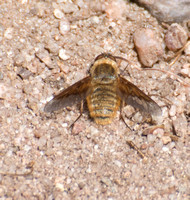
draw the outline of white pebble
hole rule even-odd
[[[7,28],[4,33],[4,37],[7,39],[12,39],[13,35],[13,30],[15,30],[11,27],[9,28]]]
[[[56,188],[61,191],[64,191],[65,190],[64,185],[60,183],[56,183],[55,188]]]
[[[169,115],[172,117],[174,117],[176,114],[176,106],[174,105],[172,105],[169,111]]]
[[[172,143],[168,144],[169,149],[173,149],[175,146],[175,142],[170,142]]]
[[[57,3],[66,3],[68,1],[66,0],[57,0]]]
[[[156,140],[156,136],[151,134],[150,133],[147,137],[149,143],[151,143],[155,141]]]
[[[94,147],[95,150],[97,150],[99,146],[97,143]]]
[[[92,18],[92,19],[94,23],[98,24],[100,20],[99,21],[99,17],[95,16]]]
[[[23,149],[27,152],[31,150],[31,146],[27,145],[25,145]]]
[[[168,176],[172,176],[173,173],[171,169],[169,168],[167,169],[166,170],[166,175]]]
[[[60,49],[59,52],[59,57],[63,60],[67,60],[71,57],[70,56],[66,54],[66,50],[64,49]]]
[[[66,183],[69,184],[71,183],[71,179],[69,178],[68,177]]]
[[[0,144],[0,151],[4,150],[5,148],[5,144],[1,143],[3,144]]]
[[[115,160],[114,163],[119,167],[123,166],[122,165],[120,161],[119,160]]]
[[[153,135],[157,135],[158,139],[161,135],[162,137],[164,133],[164,129],[160,128],[158,128],[153,131]]]
[[[90,127],[90,131],[92,135],[97,135],[95,134],[99,133],[99,130],[93,127]]]
[[[69,31],[70,31],[70,25],[68,21],[64,20],[62,21],[60,21],[59,25],[59,29],[61,34],[64,35]]]
[[[21,0],[20,2],[21,4],[25,4],[28,3],[28,0]]]
[[[190,55],[190,41],[189,43],[186,47],[184,51],[186,55]]]
[[[167,152],[169,151],[169,148],[165,146],[163,146],[162,151]]]
[[[68,125],[69,124],[65,123],[60,124],[63,126],[61,127],[65,127],[64,128],[68,126]]]
[[[91,173],[91,170],[92,172],[90,165],[89,167],[86,171],[87,173]]]
[[[58,156],[62,156],[63,154],[63,152],[62,151],[58,151],[56,152]]]
[[[58,9],[55,9],[54,12],[54,16],[58,19],[64,18],[63,17],[64,15],[62,11]]]
[[[181,69],[181,74],[183,74],[185,76],[190,77],[190,65],[188,66],[189,68],[187,68]]]

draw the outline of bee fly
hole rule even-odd
[[[51,112],[56,111],[64,107],[69,106],[76,102],[81,102],[81,115],[77,118],[73,124],[77,121],[82,114],[83,104],[83,100],[87,101],[88,108],[91,116],[97,124],[105,125],[111,123],[116,114],[117,110],[124,105],[130,105],[150,115],[161,115],[161,109],[155,101],[154,101],[136,86],[124,78],[119,74],[119,69],[116,60],[118,58],[122,59],[123,58],[113,56],[107,53],[104,53],[97,56],[93,64],[90,69],[90,75],[72,85],[66,89],[62,91],[46,104],[44,108],[45,112]]]

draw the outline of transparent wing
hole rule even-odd
[[[117,92],[120,98],[128,105],[130,105],[140,110],[140,111],[148,113],[152,115],[159,116],[163,113],[162,112],[161,109],[157,103],[148,96],[136,86],[127,80],[120,76],[119,75],[118,82],[118,92]]]
[[[54,98],[45,105],[44,110],[46,112],[53,112],[58,110],[67,106],[70,106],[86,98],[87,94],[89,93],[91,82],[91,77],[89,76],[77,82],[66,89],[61,91],[59,94],[54,96]]]

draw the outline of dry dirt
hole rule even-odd
[[[116,5],[100,0],[85,1],[81,0],[71,1],[61,0],[53,1],[1,0],[0,5],[0,156],[0,199],[31,199],[57,199],[106,199],[110,200],[123,199],[132,199],[139,200],[156,199],[185,200],[190,199],[190,96],[189,88],[190,82],[189,74],[182,73],[189,68],[190,55],[183,53],[172,67],[167,64],[175,57],[174,53],[165,49],[163,58],[152,67],[168,71],[176,75],[168,76],[165,72],[153,71],[140,71],[135,68],[141,66],[134,48],[133,37],[135,30],[146,27],[154,29],[163,40],[166,28],[162,26],[147,11],[128,1],[116,0]],[[143,130],[152,125],[146,123],[140,124],[138,113],[131,122],[127,117],[132,110],[128,106],[124,110],[124,116],[133,131],[129,130],[119,118],[119,113],[110,125],[101,126],[94,123],[86,109],[82,117],[75,124],[73,134],[69,126],[79,115],[79,104],[53,115],[44,114],[43,108],[51,95],[86,76],[88,70],[95,57],[103,52],[109,52],[117,56],[122,56],[129,60],[134,65],[121,64],[121,74],[151,96],[162,108],[165,128],[149,131],[147,136],[142,136]],[[127,144],[126,140],[131,140],[147,155],[147,159],[142,159],[138,153]],[[175,134],[175,131],[179,137],[178,142],[166,134]]]

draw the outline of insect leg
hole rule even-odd
[[[72,129],[76,121],[77,122],[79,120],[83,113],[83,105],[84,103],[82,99],[80,107],[80,114],[76,119],[70,126],[71,130]]]
[[[126,126],[126,127],[132,131],[132,129],[128,126],[123,117],[122,113],[122,109],[124,106],[124,101],[122,101],[120,105],[120,118],[124,123]]]

